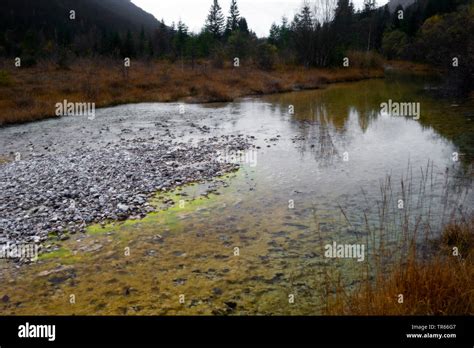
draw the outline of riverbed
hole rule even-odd
[[[65,117],[0,129],[2,155],[9,158],[20,151],[23,161],[33,160],[38,156],[65,156],[75,151],[100,151],[132,141],[160,141],[196,144],[212,137],[222,138],[243,137],[251,142],[238,167],[194,184],[181,185],[175,190],[159,191],[147,197],[147,203],[155,208],[153,212],[126,220],[87,224],[84,232],[71,233],[60,239],[55,233],[42,242],[45,251],[36,262],[20,266],[13,262],[2,262],[0,291],[2,314],[101,314],[138,315],[278,314],[313,315],[323,313],[333,279],[340,275],[346,288],[358,285],[380,238],[375,232],[380,229],[381,207],[387,207],[384,240],[402,255],[404,250],[399,248],[401,217],[410,211],[409,224],[420,216],[429,228],[430,237],[435,238],[453,210],[468,214],[473,207],[472,178],[474,107],[472,103],[440,99],[432,92],[436,82],[429,78],[391,76],[387,78],[331,85],[322,90],[304,91],[241,99],[232,103],[197,105],[173,103],[134,104],[96,110],[96,118]],[[324,246],[334,243],[365,245],[365,263],[353,258],[327,258]],[[420,103],[420,119],[381,112],[380,104],[390,100]]]

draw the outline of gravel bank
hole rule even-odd
[[[231,151],[248,149],[251,139],[241,135],[237,136],[224,135],[200,140],[194,143],[181,143],[170,140],[153,141],[140,139],[127,140],[101,148],[87,148],[59,154],[33,154],[26,159],[0,165],[0,243],[15,242],[40,242],[45,240],[52,231],[61,237],[66,231],[72,233],[83,231],[86,225],[109,220],[122,220],[132,217],[142,217],[153,209],[147,201],[157,191],[170,189],[188,183],[212,178],[236,169],[239,165],[231,163],[221,163],[217,160],[219,151]]]

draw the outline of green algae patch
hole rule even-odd
[[[43,253],[38,256],[38,260],[42,261],[56,259],[63,261],[69,259],[74,258],[74,256],[70,249],[63,247],[61,247],[56,250],[49,252]]]
[[[110,224],[103,225],[99,224],[95,224],[91,225],[86,228],[86,233],[90,235],[96,235],[105,234],[109,232],[113,232],[116,227],[114,224],[110,223]]]
[[[218,195],[212,192],[207,195],[203,196],[201,192],[203,187],[207,187],[207,183],[194,183],[176,188],[168,192],[157,192],[149,201],[150,205],[154,207],[156,211],[148,213],[143,219],[128,219],[121,222],[114,221],[104,224],[95,224],[89,225],[86,229],[86,234],[92,236],[97,235],[103,235],[125,230],[146,224],[159,224],[169,229],[174,230],[180,227],[180,218],[202,208],[203,214],[209,214],[209,212],[205,211],[205,207],[211,205],[215,202]],[[231,178],[231,175],[226,174],[214,180],[227,180]]]

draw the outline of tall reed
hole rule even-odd
[[[472,315],[474,310],[474,218],[469,203],[472,203],[472,173],[452,172],[447,169],[440,170],[429,160],[416,176],[412,165],[408,164],[406,173],[395,184],[390,174],[380,183],[380,197],[374,201],[363,189],[365,204],[363,211],[365,226],[365,242],[368,248],[366,263],[358,268],[358,273],[345,276],[343,270],[334,263],[328,262],[323,279],[324,314],[333,315]],[[340,206],[341,213],[348,224],[352,224],[349,218],[350,214],[344,207]]]

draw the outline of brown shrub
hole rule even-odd
[[[379,68],[383,67],[384,63],[384,58],[380,54],[373,51],[366,52],[358,51],[349,51],[347,54],[349,61],[350,67],[363,68]]]
[[[455,223],[447,226],[438,242],[440,253],[427,260],[422,260],[410,255],[405,263],[395,264],[388,273],[379,273],[373,282],[367,279],[348,293],[342,286],[338,286],[338,291],[328,301],[327,310],[328,314],[359,315],[474,315],[474,259],[472,252],[474,245],[474,218],[469,221],[461,224]],[[454,256],[452,252],[452,246],[457,246],[461,252],[461,256]],[[399,295],[403,295],[403,303],[398,303]]]

